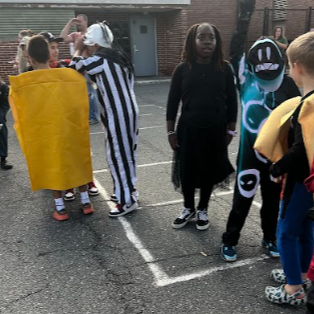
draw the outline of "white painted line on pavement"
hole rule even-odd
[[[213,267],[206,270],[181,276],[173,277],[169,277],[166,273],[158,264],[158,262],[148,250],[144,246],[139,238],[135,233],[131,225],[125,217],[119,217],[117,218],[121,223],[128,239],[134,246],[147,264],[154,277],[154,283],[157,287],[161,287],[182,282],[184,282],[209,275],[216,272],[251,265],[259,261],[265,260],[270,257],[264,255],[257,257],[253,258],[222,265],[224,266]],[[94,179],[94,181],[99,190],[100,194],[103,198],[105,200],[109,200],[111,198],[107,192],[97,179]],[[116,205],[108,201],[107,203],[110,209],[113,209]],[[221,193],[216,193],[216,195],[225,195],[227,192],[219,192]],[[227,191],[231,193],[234,191]]]
[[[89,134],[91,135],[100,134],[104,134],[104,131],[100,132],[93,132]]]
[[[263,207],[262,206],[259,202],[253,201],[253,205],[254,205],[259,208]]]
[[[154,207],[170,205],[179,203],[183,202],[183,199],[177,199],[179,200],[174,200],[166,202],[162,202],[158,203],[145,205],[145,207]],[[229,190],[231,191],[227,191],[221,192],[213,193],[211,197],[226,195],[234,193],[233,192],[233,190]]]
[[[139,108],[144,107],[154,107],[157,105],[152,104],[149,104],[145,105],[140,105],[138,106]]]
[[[169,164],[173,162],[171,161],[167,161],[165,162],[161,162],[146,164],[138,165],[137,168],[148,167],[160,165]],[[102,169],[100,170],[96,170],[92,172],[94,173],[100,173],[107,172],[110,170],[108,169]]]
[[[158,128],[163,128],[166,126],[162,125],[156,125],[158,126],[143,127],[138,129],[141,130],[151,129]],[[91,132],[90,135],[104,134],[104,131],[100,131],[102,132]]]
[[[142,114],[138,115],[141,117],[142,116],[152,116],[154,114],[150,113],[146,113],[148,114]]]
[[[144,246],[133,230],[131,224],[123,217],[116,218],[121,222],[127,237],[129,240],[139,252],[142,257],[147,264],[153,275],[155,279],[156,285],[160,281],[165,281],[169,280],[168,275],[163,271],[159,265],[154,262],[156,262],[154,258],[148,250]],[[94,178],[94,181],[99,190],[100,194],[105,200],[109,200],[111,198],[107,192],[102,186],[98,180]],[[116,205],[108,201],[107,203],[110,209],[114,209]]]
[[[162,125],[158,125],[158,126],[145,127],[139,128],[139,130],[143,130],[157,128],[163,128],[166,126]]]
[[[174,277],[167,279],[163,279],[156,282],[156,285],[160,287],[169,285],[181,282],[183,282],[202,277],[209,275],[216,272],[245,266],[254,264],[255,263],[259,261],[262,261],[269,258],[269,256],[265,255],[261,255],[263,256],[243,260],[231,263],[225,264],[223,266],[213,267],[207,270],[186,275]]]

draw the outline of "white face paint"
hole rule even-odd
[[[254,148],[254,152],[255,154],[257,159],[266,164],[267,164],[268,160],[264,157],[262,157]]]
[[[260,174],[258,170],[254,169],[248,169],[241,172],[237,175],[237,181],[239,190],[241,195],[247,198],[252,198],[256,193],[260,180]]]
[[[256,100],[252,100],[243,104],[242,119],[244,127],[250,132],[253,133],[257,134],[259,132],[269,115],[265,109],[266,109],[270,112],[272,111],[266,106],[264,106],[264,101]],[[250,114],[250,109],[255,111],[259,113],[254,115]],[[260,107],[260,111],[258,110],[259,108],[257,107]],[[262,117],[265,116],[264,120]],[[252,108],[255,106],[257,108]],[[256,116],[256,121],[255,119]]]

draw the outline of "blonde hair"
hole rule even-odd
[[[314,32],[308,32],[296,38],[289,46],[286,52],[288,56],[289,60],[291,64],[296,63],[297,63],[303,66],[308,74],[314,75]]]

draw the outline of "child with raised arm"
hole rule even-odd
[[[138,125],[139,112],[133,88],[134,80],[134,71],[133,66],[128,57],[118,48],[113,45],[113,34],[108,26],[105,22],[91,25],[88,29],[83,42],[78,40],[75,55],[70,66],[82,73],[85,72],[97,83],[99,99],[101,106],[101,119],[106,130],[106,148],[107,160],[114,183],[115,194],[117,205],[109,214],[110,217],[119,217],[133,211],[138,207],[137,196],[137,192],[135,188],[135,183],[137,179],[136,172],[136,157],[139,130]],[[82,53],[86,48],[90,52],[91,56],[85,59],[81,57]]]

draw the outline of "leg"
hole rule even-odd
[[[208,229],[210,224],[209,225],[208,215],[207,211],[208,205],[213,188],[213,186],[205,186],[207,187],[202,187],[200,190],[200,198],[198,206],[197,216],[196,227],[199,230],[204,230]]]
[[[90,214],[94,212],[93,206],[91,203],[89,198],[87,184],[81,186],[79,186],[80,196],[81,196],[82,210],[84,215]]]
[[[312,222],[307,221],[307,214],[308,210],[313,204],[312,194],[307,192],[303,184],[297,182],[294,186],[293,193],[289,202],[285,205],[286,195],[285,195],[281,205],[280,219],[279,220],[277,233],[278,245],[281,257],[282,265],[287,278],[288,285],[302,285],[303,281],[302,282],[301,272],[307,272],[312,257],[313,249],[313,235]]]
[[[261,183],[260,181],[261,186],[262,206],[260,211],[261,219],[261,225],[264,235],[264,240],[267,242],[271,241],[276,243],[276,232],[277,228],[278,216],[280,204],[279,205],[280,200],[281,184],[274,183],[270,179],[268,169],[263,169],[261,172]]]
[[[182,182],[182,191],[184,199],[184,207],[188,209],[195,210],[195,190],[194,186],[192,186],[184,182]]]
[[[249,194],[247,190],[248,189],[244,190],[242,186],[239,190],[239,183],[241,184],[244,182],[240,179],[243,178],[242,172],[239,174],[237,174],[237,178],[235,186],[232,209],[229,215],[226,232],[222,235],[223,243],[229,246],[233,246],[237,245],[240,237],[240,233],[243,227],[251,205],[256,192],[257,187],[259,183],[259,173],[256,169],[252,169],[256,176],[255,188],[250,190]]]
[[[55,203],[55,209],[53,214],[53,218],[59,221],[64,221],[68,219],[69,219],[69,217],[66,211],[62,197],[62,191],[52,190]]]
[[[209,207],[208,206],[211,194],[212,194],[213,186],[207,186],[209,187],[204,187],[200,189],[200,198],[198,206],[198,209],[203,210],[201,209],[205,210]]]
[[[8,154],[8,132],[7,127],[5,122],[2,122],[1,125],[2,125],[0,128],[0,150],[1,164],[1,168],[4,170],[8,170],[13,168],[13,166],[6,161],[6,158]]]
[[[100,118],[99,117],[98,98],[96,92],[93,87],[87,74],[86,79],[88,89],[89,103],[89,118],[90,124],[93,124],[99,122]]]

